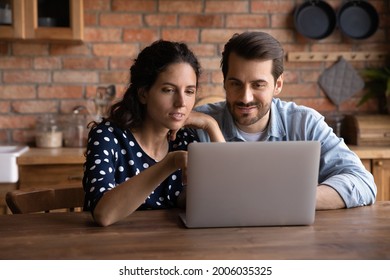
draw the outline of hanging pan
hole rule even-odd
[[[329,4],[323,1],[319,0],[307,1],[303,3],[295,9],[294,14],[294,21],[295,27],[299,33],[308,38],[313,39],[322,39],[328,36],[332,33],[335,28],[337,21],[335,12]]]
[[[375,33],[378,28],[379,22],[379,17],[377,12],[373,6],[369,3],[365,1],[348,1],[343,3],[338,12],[337,15],[338,24],[341,31],[347,36],[353,39],[365,39],[369,37]]]

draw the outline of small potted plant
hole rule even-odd
[[[365,81],[365,92],[358,104],[358,106],[362,105],[370,99],[377,98],[378,104],[379,113],[384,114],[390,114],[390,66],[384,66],[386,67],[365,69],[361,71],[362,76]]]

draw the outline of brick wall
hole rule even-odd
[[[120,97],[128,80],[128,69],[134,57],[143,47],[160,38],[186,42],[199,57],[203,68],[199,97],[210,95],[225,95],[222,86],[222,75],[219,67],[221,50],[224,44],[233,33],[248,30],[260,30],[272,33],[283,45],[286,52],[295,51],[384,51],[389,50],[390,32],[390,12],[389,1],[385,0],[370,1],[378,11],[380,18],[380,26],[378,31],[368,39],[358,41],[347,38],[337,29],[329,37],[318,41],[305,39],[295,31],[293,21],[293,9],[303,1],[287,0],[270,1],[242,0],[139,0],[84,0],[84,42],[78,45],[53,43],[21,42],[10,42],[0,41],[0,144],[17,143],[34,143],[34,128],[37,117],[44,113],[69,114],[76,105],[86,104],[86,100],[95,95],[97,86],[115,84]],[[360,93],[346,101],[337,108],[320,89],[317,83],[318,76],[334,62],[292,62],[286,61],[285,85],[280,98],[287,100],[293,100],[300,104],[311,106],[326,115],[336,111],[343,113],[376,113],[376,105],[373,101],[357,109],[356,104],[362,94]],[[361,61],[352,63],[356,69],[383,64],[383,61],[369,62]],[[341,6],[342,0],[326,1],[336,9]]]

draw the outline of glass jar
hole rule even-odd
[[[60,123],[56,116],[50,114],[46,114],[38,118],[36,126],[36,146],[44,148],[55,148],[62,147],[62,141],[63,135]]]
[[[71,117],[67,120],[66,125],[64,128],[64,146],[67,147],[85,147],[87,143],[87,123],[85,115],[73,113]]]

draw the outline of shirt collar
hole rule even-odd
[[[268,133],[267,140],[271,137],[276,138],[283,138],[286,134],[286,132],[280,115],[277,108],[275,99],[274,98],[271,104],[270,121],[267,128],[267,135]],[[225,103],[223,114],[223,120],[222,129],[225,133],[225,138],[227,142],[234,141],[246,141],[242,136],[237,128],[233,119],[230,113],[226,104]]]

